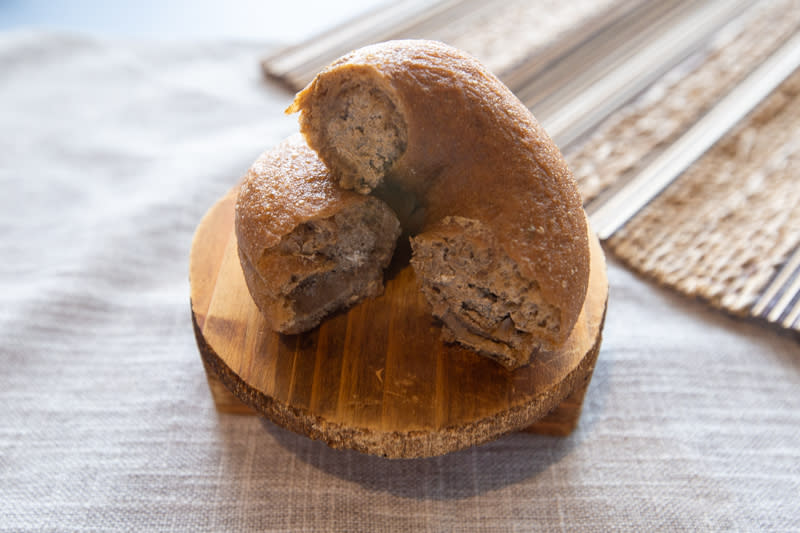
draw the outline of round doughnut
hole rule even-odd
[[[431,40],[390,41],[356,50],[327,66],[297,97],[286,112],[300,112],[300,130],[343,188],[386,197],[399,194],[418,207],[403,224],[412,234],[412,267],[435,316],[443,321],[445,336],[496,359],[510,369],[528,363],[538,351],[554,349],[567,338],[583,306],[589,277],[589,246],[586,220],[577,186],[563,156],[527,108],[500,81],[473,58],[449,46]]]
[[[399,222],[393,211],[380,199],[339,188],[325,166],[307,145],[300,134],[296,134],[261,156],[249,169],[240,188],[235,211],[235,227],[240,261],[249,292],[271,328],[282,333],[294,334],[313,328],[329,313],[380,293],[383,289],[383,271],[390,262],[400,230]]]

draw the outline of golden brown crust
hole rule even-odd
[[[256,261],[264,251],[278,244],[281,238],[288,234],[299,224],[315,218],[325,218],[346,205],[361,201],[357,194],[342,189],[330,178],[329,171],[315,153],[307,145],[300,134],[295,134],[272,149],[262,154],[247,171],[237,199],[236,212],[236,230],[239,246],[251,261]]]
[[[339,188],[323,164],[298,133],[262,155],[249,170],[240,188],[235,211],[235,226],[240,262],[248,288],[254,301],[273,330],[293,334],[313,328],[330,312],[354,304],[364,298],[379,295],[383,288],[383,270],[390,261],[400,229],[396,216],[386,204],[377,198],[359,194]]]
[[[521,275],[538,282],[543,298],[560,309],[560,331],[543,334],[544,345],[554,346],[568,337],[583,304],[589,277],[589,247],[586,222],[578,189],[562,155],[526,107],[493,75],[473,58],[442,43],[427,41],[393,41],[356,50],[326,68],[298,95],[288,112],[301,111],[301,132],[335,174],[344,168],[324,125],[330,118],[325,111],[333,106],[331,101],[343,87],[366,86],[389,97],[403,121],[406,145],[386,174],[386,179],[417,195],[425,210],[421,233],[449,215],[479,221],[491,231],[508,257],[515,262]],[[375,184],[361,184],[360,190],[371,188]]]

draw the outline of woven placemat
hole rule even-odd
[[[611,250],[633,268],[688,295],[698,297],[735,314],[750,315],[760,296],[800,243],[800,98],[800,70],[798,70],[753,113],[607,242]],[[791,312],[792,301],[774,318],[784,327],[800,331],[800,318]]]
[[[424,37],[442,41],[465,51],[478,58],[493,72],[506,81],[515,68],[527,59],[564,36],[569,32],[581,27],[591,19],[606,12],[623,1],[617,0],[572,0],[568,3],[561,0],[512,0],[483,2],[481,8],[470,12],[461,18],[427,33]]]
[[[752,113],[607,242],[607,248],[635,270],[663,284],[736,315],[760,319],[794,331],[800,331],[797,300],[793,297],[792,282],[797,277],[791,259],[800,242],[800,90],[800,73],[795,73]],[[794,0],[759,3],[713,40],[706,52],[667,75],[634,102],[610,116],[585,143],[566,155],[588,202],[636,172],[655,154],[676,140],[723,95],[728,92],[800,29],[800,4]],[[782,272],[781,287],[772,287]]]
[[[796,0],[779,0],[759,3],[748,10],[737,20],[718,34],[707,47],[663,77],[638,98],[609,116],[585,141],[565,154],[579,184],[586,204],[641,167],[656,153],[673,142],[686,131],[724,95],[740,82],[794,33],[800,30],[800,3]]]
[[[352,21],[348,21],[324,34],[278,52],[263,61],[262,68],[268,77],[295,91],[302,89],[320,69],[341,55],[355,48],[378,41],[420,38],[438,40],[466,51],[478,58],[493,72],[511,86],[514,74],[532,58],[551,45],[580,38],[580,29],[598,24],[642,0],[573,0],[569,2],[558,0],[442,0],[434,2],[415,0],[402,0],[395,3],[389,3]]]

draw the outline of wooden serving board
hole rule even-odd
[[[407,265],[391,269],[384,294],[331,317],[314,330],[298,335],[280,335],[267,328],[247,289],[239,263],[234,227],[235,189],[210,209],[196,231],[190,257],[191,304],[196,338],[219,409],[242,412],[232,401],[233,397],[258,413],[291,430],[327,442],[330,446],[390,457],[418,457],[438,455],[491,440],[503,434],[531,426],[534,431],[564,435],[574,429],[599,350],[608,290],[604,256],[597,239],[591,235],[592,269],[587,300],[573,333],[561,351],[539,355],[533,364],[512,372],[469,350],[440,340],[441,328],[416,284],[413,269]]]

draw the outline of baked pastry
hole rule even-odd
[[[380,199],[355,193],[338,187],[325,166],[307,145],[299,133],[260,156],[247,173],[237,198],[235,225],[240,260],[248,288],[256,304],[273,330],[293,334],[313,328],[329,313],[380,293],[383,289],[383,270],[390,262],[400,230],[399,222],[391,209]]]
[[[392,41],[359,49],[332,63],[298,94],[287,112],[300,112],[300,130],[343,188],[385,196],[387,190],[399,191],[419,207],[412,218],[412,266],[434,315],[443,321],[446,337],[490,356],[511,369],[526,364],[538,350],[554,349],[567,338],[583,306],[589,275],[589,247],[586,221],[578,189],[563,156],[526,107],[494,76],[475,59],[445,44],[429,41]]]

